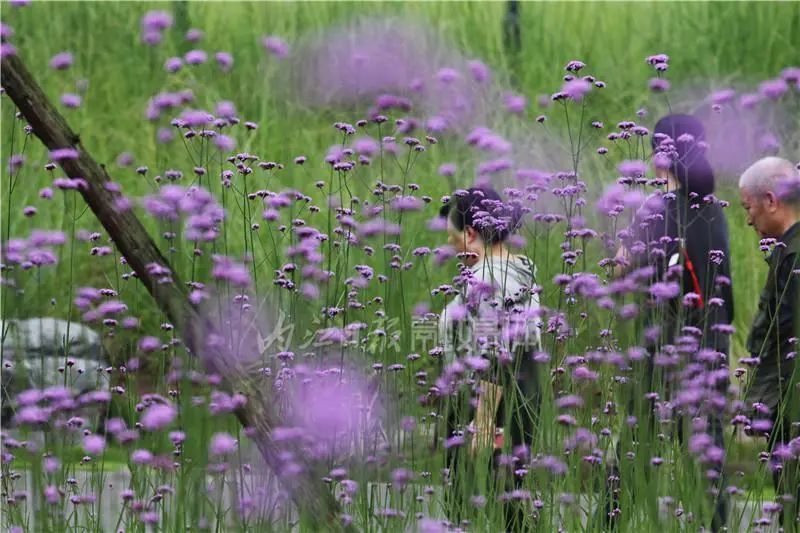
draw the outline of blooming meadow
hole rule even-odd
[[[585,43],[573,54],[557,50],[541,21],[572,13],[585,27],[582,9],[608,23],[621,7],[528,5],[542,56],[500,47],[503,4],[399,9],[375,5],[355,21],[341,5],[42,5],[15,0],[2,6],[2,57],[22,60],[79,136],[74,145],[47,149],[4,89],[2,96],[2,526],[9,531],[465,531],[694,530],[714,528],[721,504],[731,531],[791,528],[790,497],[773,492],[771,476],[798,467],[800,440],[769,451],[770,412],[744,402],[750,374],[761,362],[743,349],[764,268],[762,259],[774,246],[745,227],[734,188],[739,172],[763,154],[780,154],[796,162],[799,153],[800,71],[791,52],[771,43],[769,61],[736,69],[727,63],[702,84],[679,72],[702,63],[685,45],[655,38],[621,67]],[[704,269],[722,292],[733,286],[735,321],[710,323],[707,330],[685,327],[666,341],[660,326],[699,308],[698,297],[674,276],[656,280],[651,264],[633,264],[619,249],[642,253],[660,245],[638,235],[660,219],[671,198],[656,170],[672,166],[688,146],[707,154],[718,176],[716,193],[693,199],[693,209],[720,208],[730,221],[731,253],[712,250]],[[450,347],[439,325],[446,308],[458,321],[495,296],[494,287],[471,277],[466,254],[448,244],[448,222],[439,210],[467,195],[470,186],[498,191],[503,201],[482,203],[475,226],[507,235],[506,247],[529,260],[532,279],[525,291],[538,305],[522,308],[493,300],[498,311]],[[93,182],[63,170],[84,156],[103,163],[111,212],[140,218],[164,258],[137,273],[84,199]],[[490,382],[502,384],[503,435],[487,446],[470,415]],[[709,136],[668,138],[651,130],[660,116],[679,111],[701,116]],[[489,32],[486,43],[460,47],[413,16],[426,13],[461,22],[468,39]],[[140,283],[145,275],[159,286],[179,286],[193,317],[173,316]],[[785,8],[766,5],[757,36],[790,40]],[[42,45],[39,18],[49,9],[64,16],[51,21],[53,50]],[[746,24],[749,8],[726,6],[720,15]],[[664,12],[681,21],[708,7]],[[525,444],[511,442],[512,425],[526,427]],[[709,348],[711,338],[725,338],[728,354]],[[705,303],[708,316],[727,302],[714,297]],[[250,14],[265,30],[240,27]],[[495,30],[481,29],[487,16],[497,21]],[[708,23],[720,36],[724,23]]]

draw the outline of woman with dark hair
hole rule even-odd
[[[729,243],[727,221],[721,205],[713,196],[715,185],[714,173],[706,157],[705,131],[701,123],[693,116],[676,114],[664,117],[656,124],[652,140],[654,152],[653,161],[657,177],[666,185],[666,192],[662,196],[664,208],[660,216],[637,221],[632,243],[628,245],[629,256],[634,266],[651,265],[655,267],[655,281],[673,280],[680,283],[683,295],[692,293],[693,305],[686,306],[675,300],[668,316],[671,320],[662,326],[661,343],[672,343],[686,326],[691,326],[702,332],[702,346],[727,355],[729,348],[728,336],[711,327],[717,324],[730,324],[733,319],[733,294],[730,278]]]
[[[506,241],[518,228],[521,221],[520,208],[502,200],[496,191],[488,188],[457,190],[439,212],[447,221],[448,243],[459,254],[461,272],[454,280],[459,292],[442,312],[439,325],[446,365],[460,365],[473,371],[477,386],[473,402],[448,402],[447,438],[466,430],[473,433],[468,452],[474,457],[480,449],[492,447],[496,456],[504,446],[503,438],[508,438],[511,450],[522,453],[518,447],[529,443],[535,414],[537,381],[532,355],[540,345],[538,289],[535,284],[536,269],[528,257],[512,254]],[[522,515],[517,509],[507,515],[509,529],[522,528]],[[452,471],[464,452],[451,448],[447,456]],[[465,502],[457,498],[451,504],[451,517],[460,517]],[[508,429],[504,437],[495,432],[501,427]],[[459,493],[458,486],[452,492]]]
[[[675,419],[675,438],[688,442],[684,427],[691,419],[694,431],[705,434],[708,449],[715,448],[708,472],[714,471],[714,491],[718,493],[711,528],[716,530],[724,526],[727,517],[726,500],[722,487],[723,425],[720,416],[725,407],[725,393],[729,383],[726,369],[729,350],[729,333],[734,311],[731,281],[727,221],[721,205],[714,197],[714,173],[706,157],[705,131],[701,123],[691,115],[668,115],[657,122],[652,139],[654,172],[666,190],[659,192],[664,207],[661,211],[643,210],[646,214],[636,217],[618,256],[628,269],[651,267],[650,301],[644,314],[645,346],[650,354],[640,365],[641,378],[632,387],[632,409],[635,414],[649,417],[652,423],[644,427],[645,433],[660,433],[662,425],[656,430],[654,417],[655,401],[668,402],[681,407],[675,392],[691,383],[695,394],[702,395],[706,409],[696,417],[686,416]],[[682,361],[678,372],[669,364],[676,356]],[[658,390],[658,400],[643,400],[651,397]]]

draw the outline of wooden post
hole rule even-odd
[[[519,65],[521,45],[519,4],[519,0],[509,0],[507,3],[507,10],[502,24],[504,49],[509,59],[511,70],[512,83],[516,85],[519,75]]]
[[[81,145],[80,138],[71,129],[61,114],[57,111],[18,56],[3,57],[0,83],[32,128],[34,133],[49,150],[72,148],[78,150],[79,158],[60,161],[62,168],[70,178],[83,178],[89,186],[79,190],[86,202],[156,302],[172,323],[193,355],[213,349],[204,339],[217,328],[192,305],[187,298],[188,291],[173,271],[170,281],[165,282],[149,274],[147,266],[153,263],[172,269],[133,211],[120,211],[115,208],[115,200],[119,193],[109,191],[106,186],[110,181],[104,167],[96,162]],[[271,437],[271,429],[275,427],[277,418],[272,411],[272,404],[254,382],[254,374],[242,367],[232,376],[225,376],[227,389],[245,392],[248,398],[247,405],[235,412],[241,424],[248,429],[266,463],[277,473],[281,470],[278,451]],[[315,469],[309,464],[305,471],[307,475],[284,481],[303,518],[315,530],[342,529],[338,520],[339,508],[332,494],[321,480],[311,477]],[[214,358],[215,354],[204,353],[206,357]]]

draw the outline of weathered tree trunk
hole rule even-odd
[[[1,84],[32,128],[34,133],[48,149],[73,148],[79,151],[79,158],[60,162],[63,169],[70,178],[83,178],[89,186],[79,191],[113,241],[161,309],[173,324],[193,355],[214,349],[204,339],[217,328],[187,300],[188,291],[174,272],[167,283],[149,274],[147,266],[153,263],[169,268],[169,264],[132,210],[121,212],[115,208],[115,199],[119,194],[108,190],[106,186],[110,181],[103,165],[98,164],[82,147],[79,136],[72,131],[66,121],[54,107],[23,63],[16,55],[2,58]],[[276,472],[280,471],[278,452],[271,437],[271,428],[275,426],[276,417],[269,399],[264,397],[263,388],[254,383],[254,374],[246,369],[239,369],[234,376],[225,376],[229,390],[244,391],[248,397],[247,405],[235,413],[239,421],[251,434],[267,464]],[[284,481],[304,519],[316,530],[338,528],[338,505],[330,492],[320,480],[309,476],[315,470],[310,466],[305,470],[309,475]],[[226,357],[223,353],[203,353],[204,357]]]

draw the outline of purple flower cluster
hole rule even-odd
[[[205,189],[197,186],[187,188],[176,185],[163,185],[159,190],[158,195],[145,197],[142,202],[143,207],[149,214],[157,219],[169,222],[176,222],[184,215],[184,237],[191,241],[209,242],[215,240],[219,235],[219,227],[225,217],[225,212],[217,203],[213,195]]]
[[[3,245],[3,261],[7,266],[15,265],[24,270],[46,266],[54,265],[59,261],[55,251],[55,247],[65,245],[66,237],[64,233],[57,231],[33,230],[27,239],[11,239]]]
[[[266,36],[262,38],[262,44],[266,51],[279,59],[284,59],[289,56],[290,50],[289,45],[284,40],[277,36]]]
[[[655,480],[686,484],[694,467],[677,455],[677,424],[685,425],[682,443],[702,476],[719,480],[727,456],[714,425],[723,418],[757,436],[775,431],[768,408],[739,401],[744,378],[761,365],[762,357],[740,358],[736,386],[728,387],[727,355],[708,346],[711,337],[728,340],[737,330],[729,323],[709,323],[707,328],[671,324],[670,314],[714,313],[726,306],[722,297],[708,299],[682,285],[689,267],[666,256],[678,240],[649,232],[661,226],[678,193],[661,191],[667,179],[648,177],[650,163],[659,176],[672,169],[684,147],[708,148],[690,135],[652,135],[644,108],[631,120],[615,123],[588,114],[575,126],[573,105],[583,114],[606,84],[585,72],[586,64],[574,59],[561,71],[560,90],[541,103],[548,113],[564,111],[574,151],[567,171],[539,170],[560,165],[537,165],[508,124],[479,117],[479,95],[496,92],[498,108],[523,116],[529,97],[499,89],[488,66],[478,60],[443,62],[411,74],[385,59],[384,50],[397,48],[388,30],[372,49],[330,45],[341,58],[318,62],[322,79],[337,79],[355,101],[372,102],[360,121],[333,123],[334,144],[324,153],[268,159],[235,148],[257,146],[258,123],[241,121],[235,102],[173,87],[184,78],[199,79],[213,61],[223,73],[233,69],[233,55],[199,49],[202,32],[190,29],[186,54],[162,59],[170,86],[149,99],[145,113],[162,144],[180,138],[190,162],[137,161],[127,151],[118,157],[118,171],[155,186],[139,205],[159,225],[167,259],[143,266],[161,287],[179,279],[186,283],[189,300],[204,322],[183,339],[180,325],[147,316],[133,290],[119,282],[145,273],[110,274],[105,288],[77,287],[68,302],[84,322],[102,325],[104,337],[128,359],[122,365],[97,369],[98,381],[111,382],[110,389],[79,393],[64,387],[30,388],[15,397],[13,425],[55,432],[85,453],[82,463],[97,461],[110,446],[128,447],[133,476],[168,475],[187,468],[184,445],[196,450],[198,427],[182,425],[200,415],[213,422],[203,427],[209,494],[227,481],[225,477],[254,440],[268,434],[275,447],[269,468],[292,497],[303,480],[328,484],[350,523],[362,494],[352,460],[356,455],[360,470],[387,477],[394,495],[421,503],[434,494],[431,477],[404,453],[431,429],[448,455],[470,453],[485,429],[473,420],[450,421],[448,408],[480,407],[491,382],[530,364],[548,385],[532,445],[505,441],[495,460],[498,476],[513,476],[519,486],[470,497],[471,506],[526,505],[526,520],[538,520],[545,505],[577,506],[578,494],[561,492],[572,475],[618,483],[606,469],[607,451],[619,447],[618,463],[648,469]],[[464,188],[437,200],[418,168],[440,142],[462,142],[459,159],[435,158],[439,175],[455,188],[473,170],[476,184],[497,186],[504,200],[483,200],[472,214],[470,225],[479,235],[508,234],[489,255],[491,271],[504,257],[518,259],[531,279],[514,294],[500,297],[497,283],[480,274],[487,249],[456,248],[455,223],[449,229],[450,245],[436,246],[418,231],[425,216],[432,231],[448,230],[448,219],[436,216],[439,207],[470,196]],[[3,284],[20,284],[19,272],[57,263],[55,250],[67,242],[65,234],[36,230],[27,239],[9,238],[3,245]],[[721,115],[786,99],[800,80],[799,70],[790,67],[749,95],[722,88],[705,102]],[[138,483],[122,496],[127,515],[156,528],[172,487]],[[96,498],[51,475],[63,468],[54,456],[36,453],[47,476],[40,497],[49,505],[93,506]],[[585,175],[585,142],[600,135],[610,142],[596,150],[612,175],[601,188]],[[142,42],[160,44],[173,22],[169,12],[149,10],[141,20]],[[116,250],[97,233],[80,230],[73,236],[96,260],[110,262]],[[470,345],[453,351],[436,326],[441,318],[475,330]],[[129,401],[104,424],[107,436],[95,431],[87,407],[106,407],[113,393]],[[800,456],[800,439],[781,444],[761,460],[777,471]],[[655,93],[668,90],[669,57],[661,53],[645,59],[656,75],[648,84]],[[241,518],[258,520],[264,494],[236,494]],[[228,424],[233,415],[270,414],[268,427],[258,424],[235,433]],[[262,47],[276,59],[287,59],[291,49],[280,37],[263,37]],[[264,296],[270,286],[282,320],[267,332]],[[47,170],[81,157],[77,148],[51,150]],[[389,404],[386,395],[398,392],[419,402],[413,415]],[[34,156],[13,153],[7,163],[11,174],[30,171]],[[401,523],[407,509],[369,509],[383,522]],[[85,180],[56,177],[52,188],[87,190]],[[442,472],[442,491],[457,491],[461,473]],[[65,51],[49,61],[55,71],[71,68],[74,57]],[[24,446],[3,435],[4,465]],[[716,270],[729,260],[721,250],[710,250],[706,267]],[[58,375],[87,371],[67,353]],[[765,151],[781,147],[776,133],[758,132]],[[65,107],[80,107],[84,88],[61,96]],[[445,281],[442,267],[451,259],[459,260],[458,275]],[[711,196],[693,198],[692,210],[722,202]],[[784,183],[783,197],[800,196],[800,183]],[[446,530],[418,514],[420,530]],[[124,208],[119,182],[105,185]],[[41,217],[37,206],[19,206],[25,217]],[[777,502],[762,509],[767,517],[782,510]],[[165,364],[151,384],[153,361]],[[4,54],[12,29],[2,26]],[[541,115],[539,123],[558,124],[558,117]],[[204,373],[187,356],[196,354],[205,365]],[[53,189],[41,189],[39,200],[52,199]],[[335,94],[338,84],[313,84]],[[422,302],[407,301],[420,290],[426,293]],[[349,365],[361,355],[370,357],[357,368]],[[282,190],[275,183],[306,184]],[[731,282],[717,276],[718,288]],[[250,464],[236,465],[249,475]],[[764,241],[765,253],[777,245]]]

